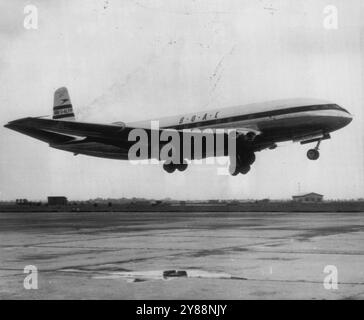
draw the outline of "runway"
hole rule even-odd
[[[151,213],[55,213],[0,213],[0,299],[364,299],[364,213]],[[38,271],[38,289],[26,290],[22,284],[27,275],[23,271],[26,265],[34,265]],[[323,271],[327,265],[337,268],[338,288],[325,289],[324,280],[329,274]],[[173,270],[181,271],[177,277]]]

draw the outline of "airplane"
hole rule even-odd
[[[203,134],[203,130],[208,129],[215,135],[218,130],[233,130],[235,134],[235,155],[229,155],[226,146],[223,147],[222,154],[230,157],[230,162],[234,159],[236,163],[230,170],[231,175],[244,174],[248,173],[255,160],[255,153],[267,149],[275,149],[278,143],[288,141],[299,142],[303,144],[316,142],[316,146],[307,151],[308,160],[317,160],[319,156],[319,147],[322,140],[331,139],[330,133],[344,127],[350,123],[353,117],[347,110],[336,104],[328,101],[316,99],[285,99],[224,108],[158,119],[160,128],[151,128],[151,120],[125,123],[117,122],[106,124],[83,122],[76,121],[73,108],[67,88],[61,87],[54,92],[53,119],[42,117],[26,117],[6,123],[5,127],[48,143],[50,147],[78,154],[112,159],[129,160],[129,150],[136,143],[128,138],[133,129],[143,129],[147,133],[149,141],[153,132],[160,136],[163,131],[173,131],[179,133],[199,129],[202,133],[196,132],[197,136]],[[187,162],[182,158],[180,162],[174,161],[164,162],[163,167],[170,174],[176,170],[183,171],[187,168]],[[196,156],[193,149],[189,160],[217,156],[217,147],[213,150],[213,154],[206,152],[206,143],[204,143],[204,151]],[[149,160],[153,157],[152,150],[153,146],[148,145],[148,152],[144,157]],[[157,141],[161,146],[165,146],[167,141]],[[157,155],[159,162],[164,160]]]

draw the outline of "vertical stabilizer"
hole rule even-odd
[[[67,88],[63,87],[57,89],[54,94],[53,115],[53,119],[64,120],[75,120],[75,116],[73,110],[73,109]]]

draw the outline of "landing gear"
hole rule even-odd
[[[308,159],[313,160],[317,160],[319,158],[319,154],[320,155],[318,150],[314,149],[311,149],[307,151],[307,155]]]
[[[235,167],[231,165],[229,167],[229,171],[232,176],[235,176],[239,174],[240,172],[238,167],[236,165]]]
[[[171,163],[173,162],[163,164],[163,168],[166,172],[171,173],[172,173],[176,170],[180,171],[184,171],[186,170],[188,165],[186,161],[183,161],[183,163],[177,164]]]
[[[255,154],[252,152],[248,153],[247,153],[242,156],[241,159],[242,162],[247,164],[250,165],[254,163],[256,158]]]
[[[307,155],[308,159],[312,160],[316,160],[318,159],[320,155],[319,150],[319,148],[321,141],[320,139],[317,143],[316,147],[314,149],[310,149],[307,151]]]
[[[171,173],[172,173],[176,170],[176,166],[172,163],[167,163],[169,164],[163,164],[163,168],[166,172]]]
[[[239,173],[243,174],[247,174],[250,170],[251,166],[254,162],[256,157],[255,156],[254,152],[247,152],[236,156],[235,162],[235,166],[233,163],[230,164],[229,169],[230,174],[234,176],[238,175]]]
[[[188,165],[185,161],[181,164],[177,164],[176,167],[177,165],[177,170],[181,171],[185,171],[187,168]]]
[[[243,174],[247,174],[250,170],[251,166],[249,165],[247,165],[240,168],[240,173]]]

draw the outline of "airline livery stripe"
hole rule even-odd
[[[73,112],[72,108],[64,108],[66,109],[61,109],[54,112],[55,117],[57,115],[61,115],[73,113]]]
[[[189,129],[198,127],[228,123],[247,120],[255,120],[261,118],[276,116],[286,115],[299,112],[303,112],[317,110],[339,110],[349,113],[344,109],[335,104],[329,104],[325,105],[318,105],[304,106],[289,108],[267,111],[236,116],[232,116],[224,118],[209,120],[205,121],[193,122],[183,124],[168,126],[164,129],[178,129],[176,130],[185,129]]]
[[[72,108],[72,104],[68,104],[64,105],[54,106],[53,109],[54,111],[66,108]]]
[[[54,114],[53,119],[59,119],[64,118],[75,117],[75,116],[73,112],[71,113],[63,114],[55,115]]]

